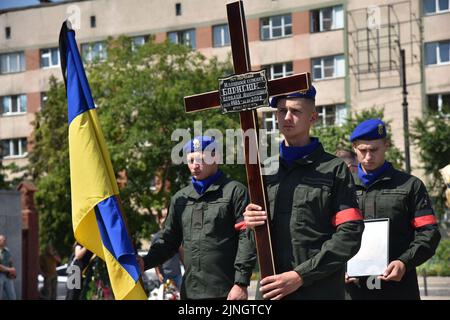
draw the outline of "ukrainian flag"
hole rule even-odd
[[[140,283],[140,271],[132,244],[126,228],[118,196],[119,192],[114,172],[98,118],[89,86],[80,56],[75,38],[75,32],[69,29],[64,21],[60,35],[60,52],[63,74],[66,86],[68,105],[70,172],[71,176],[72,218],[75,237],[77,241],[103,259],[106,263],[115,299],[146,299],[147,297]]]

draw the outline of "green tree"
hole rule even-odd
[[[392,163],[395,168],[402,168],[404,159],[399,149],[393,145],[390,126],[390,122],[384,121],[384,111],[372,108],[370,109],[364,110],[358,113],[351,113],[343,126],[325,126],[327,127],[317,126],[313,127],[312,135],[319,137],[326,151],[332,154],[335,154],[337,150],[341,149],[346,150],[352,150],[352,146],[349,140],[351,134],[358,124],[367,119],[376,118],[382,119],[386,124],[386,129],[388,133],[388,137],[387,138],[391,146],[388,150],[385,158]]]
[[[87,66],[88,77],[115,172],[126,172],[127,182],[121,189],[120,193],[129,228],[135,240],[141,237],[147,237],[157,228],[149,212],[151,208],[157,211],[167,207],[169,197],[188,182],[189,173],[185,165],[174,165],[171,161],[171,151],[176,142],[170,140],[175,129],[192,129],[194,121],[202,120],[203,131],[209,128],[218,128],[224,133],[226,128],[239,128],[238,115],[223,116],[218,109],[191,114],[184,113],[183,96],[212,90],[217,87],[217,78],[231,73],[230,62],[221,63],[214,59],[210,60],[184,46],[165,43],[158,44],[151,41],[136,50],[132,48],[130,38],[109,39],[108,61]],[[30,159],[31,171],[38,188],[36,199],[41,219],[41,244],[53,240],[59,252],[68,255],[73,241],[71,217],[69,161],[68,155],[66,99],[64,85],[52,79],[46,105],[36,116],[34,149]],[[223,167],[225,172],[240,180],[245,182],[245,167],[241,165]],[[166,182],[169,188],[154,188],[155,176]]]
[[[0,190],[3,189],[7,189],[7,184],[5,180],[4,173],[4,168],[3,166],[1,156],[0,158]],[[0,156],[1,154],[1,147],[0,149]]]
[[[438,114],[430,114],[422,119],[418,118],[413,122],[411,135],[413,143],[419,148],[419,155],[421,159],[422,167],[430,178],[427,182],[427,188],[433,201],[437,215],[442,215],[445,211],[445,192],[446,186],[439,171],[441,169],[450,163],[450,119]]]
[[[40,247],[44,249],[46,244],[52,243],[57,251],[64,256],[69,256],[74,239],[72,230],[70,192],[69,160],[67,132],[67,108],[64,84],[51,77],[50,82],[50,89],[48,93],[48,99],[45,105],[36,115],[34,126],[33,150],[30,155],[30,171],[37,188],[35,195],[36,206],[39,213]]]
[[[7,165],[3,165],[1,156],[2,152],[1,144],[0,146],[0,189],[13,189],[18,186],[20,182],[27,178],[27,174],[26,167],[16,165],[15,163],[11,163]],[[8,179],[8,176],[13,176],[13,178]]]
[[[129,39],[122,37],[111,41],[108,53],[108,63],[97,64],[92,67],[89,78],[102,123],[104,133],[109,146],[114,168],[125,171],[129,182],[120,192],[124,203],[125,211],[130,213],[128,221],[130,228],[140,236],[148,237],[151,232],[155,230],[155,225],[149,224],[148,217],[137,214],[144,208],[158,211],[168,206],[169,197],[187,183],[189,175],[186,165],[173,165],[171,161],[171,152],[175,142],[170,140],[172,133],[177,129],[190,129],[192,133],[194,120],[202,122],[203,129],[216,128],[225,133],[225,128],[239,128],[237,115],[229,116],[222,116],[219,109],[190,114],[184,112],[184,96],[212,90],[217,87],[217,77],[231,73],[230,63],[219,63],[216,59],[208,60],[202,55],[184,46],[175,45],[168,42],[161,44],[150,43],[141,47],[137,51],[133,50]],[[232,175],[241,179],[245,177],[243,166],[227,167],[223,169]],[[168,181],[170,189],[161,188],[152,188],[156,175],[163,182]]]

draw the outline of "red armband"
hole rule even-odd
[[[234,225],[235,230],[237,231],[241,231],[246,229],[246,225],[245,221],[242,221]]]
[[[336,227],[341,224],[349,221],[362,220],[363,220],[363,218],[359,209],[354,208],[350,208],[338,212],[333,216],[332,220],[332,224],[335,228]]]

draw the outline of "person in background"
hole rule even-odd
[[[11,253],[7,247],[7,240],[5,235],[0,234],[0,300],[16,300],[16,295],[14,285],[14,280],[16,277],[16,271],[13,265]]]
[[[178,290],[181,290],[182,276],[181,268],[183,253],[183,249],[180,245],[179,251],[171,258],[159,266],[155,267],[155,270],[160,282],[165,283],[168,279],[172,280],[175,284]],[[167,209],[163,209],[161,213],[157,220],[158,225],[160,229],[158,232],[153,235],[152,241],[152,245],[156,243],[160,239],[162,235],[167,214]]]
[[[344,149],[342,149],[336,151],[336,156],[342,159],[347,165],[347,166],[352,174],[353,173],[357,172],[358,167],[358,163],[356,154],[352,151]]]
[[[74,252],[72,260],[70,266],[78,266],[81,278],[79,284],[80,282],[80,288],[67,289],[66,300],[80,300],[80,296],[83,289],[83,287],[87,285],[87,279],[85,275],[88,267],[93,256],[93,253],[83,246],[77,242],[76,242],[74,246]],[[68,277],[68,281],[71,279]]]

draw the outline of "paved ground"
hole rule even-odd
[[[425,295],[425,290],[423,276],[418,277],[421,294],[421,298],[424,300],[450,300],[450,277],[427,277],[427,295]],[[248,291],[250,300],[254,300],[256,291],[256,281],[251,281]],[[57,299],[62,301],[65,297],[65,287],[58,285],[58,295]]]
[[[418,277],[419,282],[419,286],[421,294],[421,298],[424,300],[450,300],[450,277],[427,277],[427,296],[425,293],[424,281],[422,276]],[[255,296],[256,288],[256,281],[252,281],[249,287],[248,291],[249,295],[249,299],[253,300]]]
[[[426,277],[427,289],[425,293],[424,278],[421,276],[418,277],[421,294],[421,298],[424,300],[450,300],[450,277]]]

